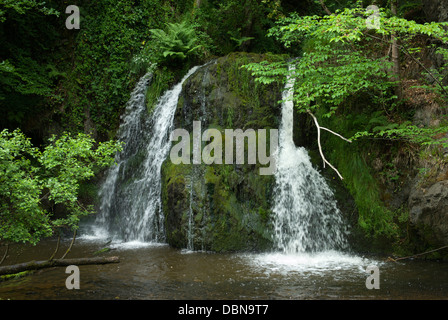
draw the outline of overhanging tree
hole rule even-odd
[[[54,136],[49,139],[49,144],[42,150],[33,146],[28,138],[18,129],[10,132],[6,129],[0,132],[0,243],[19,242],[35,244],[43,238],[51,235],[59,228],[66,227],[75,231],[78,227],[79,218],[92,213],[92,208],[86,208],[79,202],[78,198],[80,183],[93,177],[97,168],[104,168],[113,164],[115,154],[121,147],[121,143],[113,141],[101,143],[95,148],[96,142],[86,134],[73,135],[65,134],[58,138]],[[54,219],[47,208],[58,204],[64,206],[66,213],[65,217]],[[50,204],[44,206],[44,201]]]
[[[362,8],[348,8],[325,16],[299,16],[295,15],[279,20],[278,25],[269,31],[269,35],[274,37],[287,47],[302,46],[303,52],[301,57],[292,61],[280,63],[253,63],[245,66],[259,82],[266,84],[276,81],[284,81],[287,76],[295,78],[294,99],[295,105],[299,112],[312,114],[317,125],[316,113],[322,117],[331,117],[352,98],[361,95],[367,96],[377,105],[392,112],[401,102],[396,94],[396,88],[401,86],[397,72],[397,54],[395,50],[399,49],[424,69],[434,81],[439,92],[447,98],[446,89],[436,75],[427,70],[414,53],[424,49],[415,45],[415,38],[423,36],[439,43],[439,52],[446,55],[447,50],[441,45],[448,44],[448,31],[444,28],[448,23],[429,23],[421,24],[398,17],[387,10],[379,10],[379,28],[373,30],[366,21],[370,13]],[[357,139],[367,136],[378,136],[429,144],[441,144],[446,146],[447,141],[433,138],[437,133],[448,132],[447,125],[436,128],[418,128],[407,122],[397,122],[376,132],[359,131],[352,137]],[[288,69],[287,64],[295,66]]]

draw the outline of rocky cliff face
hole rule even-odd
[[[431,154],[424,157],[420,157],[418,165],[420,167],[426,168],[426,173],[417,175],[411,185],[408,202],[409,214],[409,221],[417,230],[420,237],[427,243],[433,246],[448,245],[448,149],[439,149],[430,150]],[[418,104],[414,120],[417,125],[436,126],[446,117],[446,102],[435,99]],[[444,0],[428,0],[423,2],[423,10],[428,21],[443,22],[448,20],[448,1]],[[431,63],[430,67],[437,70],[446,63],[441,56],[429,52],[427,58]],[[447,84],[448,78],[446,77],[445,84]]]
[[[423,3],[423,10],[427,21],[432,22],[448,22],[448,0],[424,0]],[[431,64],[427,66],[440,72],[445,76],[443,81],[444,85],[448,85],[448,77],[446,77],[448,70],[443,70],[442,68],[446,63],[441,55],[435,53],[435,48],[429,52],[428,57],[431,63]]]
[[[274,179],[273,175],[259,175],[260,164],[247,164],[247,143],[245,143],[245,164],[173,164],[169,158],[165,161],[162,169],[163,189],[162,196],[167,242],[174,247],[216,251],[262,250],[271,246],[271,223],[269,219]],[[173,126],[189,131],[193,146],[193,121],[200,121],[202,131],[211,128],[217,129],[222,135],[223,145],[226,140],[225,129],[277,129],[279,124],[280,104],[282,88],[277,85],[268,87],[256,84],[248,72],[240,68],[244,64],[266,60],[267,56],[243,53],[235,53],[216,60],[203,67],[185,82],[178,104]],[[268,138],[267,150],[269,155],[270,147]],[[202,142],[202,149],[208,142]]]
[[[444,0],[427,0],[423,1],[423,9],[428,21],[433,21],[437,22],[448,21],[448,1]]]
[[[418,227],[422,237],[431,244],[443,244],[448,245],[448,180],[443,180],[432,185],[428,188],[416,188],[411,192],[409,200],[410,210],[410,222]]]

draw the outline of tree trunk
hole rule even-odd
[[[253,13],[252,2],[249,0],[250,1],[246,1],[245,6],[244,15],[245,13],[245,20],[246,22],[244,30],[242,32],[241,36],[244,37],[250,37],[252,32],[253,20]],[[249,50],[251,41],[250,39],[241,44],[241,46],[237,50],[245,52]]]
[[[115,256],[111,257],[99,257],[87,258],[65,259],[59,259],[39,261],[32,261],[24,263],[13,265],[0,267],[0,275],[12,274],[32,270],[37,270],[47,268],[56,267],[60,267],[72,265],[89,265],[96,264],[94,265],[102,264],[117,263],[119,262],[119,258]]]
[[[331,12],[326,5],[324,1],[325,0],[319,0],[320,3],[325,12],[329,15],[333,14]]]
[[[198,9],[200,9],[201,4],[201,0],[195,0],[193,5],[192,14],[194,15]]]
[[[399,47],[395,32],[393,33],[391,37],[392,43],[392,51],[391,49],[392,56],[391,54],[393,64],[392,77],[392,81],[396,82],[395,87],[395,93],[397,97],[398,100],[400,100],[402,96],[401,91],[401,84],[399,83],[400,79],[400,64]],[[397,14],[398,0],[392,0],[391,3],[391,13],[396,16]]]

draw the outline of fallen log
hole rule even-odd
[[[396,262],[400,260],[406,259],[413,258],[430,253],[438,251],[443,249],[448,248],[448,246],[442,246],[442,247],[435,249],[431,250],[421,253],[409,256],[404,257],[396,258],[395,259],[390,257],[387,258],[387,261],[391,261]]]
[[[58,259],[38,261],[32,261],[13,265],[0,267],[0,276],[2,275],[13,274],[25,271],[34,270],[45,269],[43,268],[60,267],[74,265],[78,266],[81,265],[97,265],[113,263],[118,263],[119,259],[116,255],[111,257],[101,257],[85,258],[63,259]]]

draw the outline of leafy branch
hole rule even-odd
[[[433,23],[421,24],[394,16],[388,16],[385,10],[380,10],[380,29],[370,30],[366,23],[366,10],[361,8],[347,9],[323,16],[300,16],[292,15],[279,21],[276,26],[269,31],[270,36],[275,37],[287,47],[301,43],[304,50],[303,56],[294,61],[295,71],[293,75],[287,71],[286,62],[273,64],[265,63],[244,65],[260,83],[267,84],[289,76],[295,76],[294,100],[299,112],[318,112],[325,117],[331,117],[352,98],[365,93],[376,103],[383,108],[389,103],[391,111],[396,102],[397,95],[390,95],[400,83],[399,78],[389,76],[394,67],[394,62],[382,54],[385,45],[395,45],[427,72],[445,95],[448,93],[440,78],[423,65],[415,55],[419,48],[413,47],[411,39],[422,35],[441,44],[448,44],[447,23]],[[354,135],[353,139],[364,137],[371,137],[410,141],[424,145],[437,144],[445,146],[446,142],[439,136],[447,131],[447,127],[433,128],[420,128],[408,122],[401,123],[393,122],[378,131],[370,133],[363,130]],[[448,57],[447,50],[439,47],[437,52]]]
[[[86,181],[94,176],[96,170],[110,166],[114,163],[114,154],[121,149],[121,142],[109,141],[97,144],[90,136],[83,134],[75,135],[65,134],[58,138],[54,136],[49,139],[49,144],[42,150],[32,146],[31,141],[18,129],[10,132],[6,129],[0,132],[0,241],[37,243],[41,238],[49,236],[58,228],[65,227],[76,230],[81,217],[92,213],[93,209],[84,207],[78,200],[80,182]],[[47,212],[49,205],[59,204],[64,206],[67,213],[65,217],[51,220],[51,212]]]
[[[448,127],[443,126],[436,128],[418,127],[418,126],[409,124],[409,121],[404,123],[393,127],[394,128],[388,127],[377,132],[359,131],[350,139],[354,141],[363,138],[369,137],[376,138],[381,138],[389,140],[404,141],[415,143],[425,146],[440,146],[444,148],[448,148]]]

